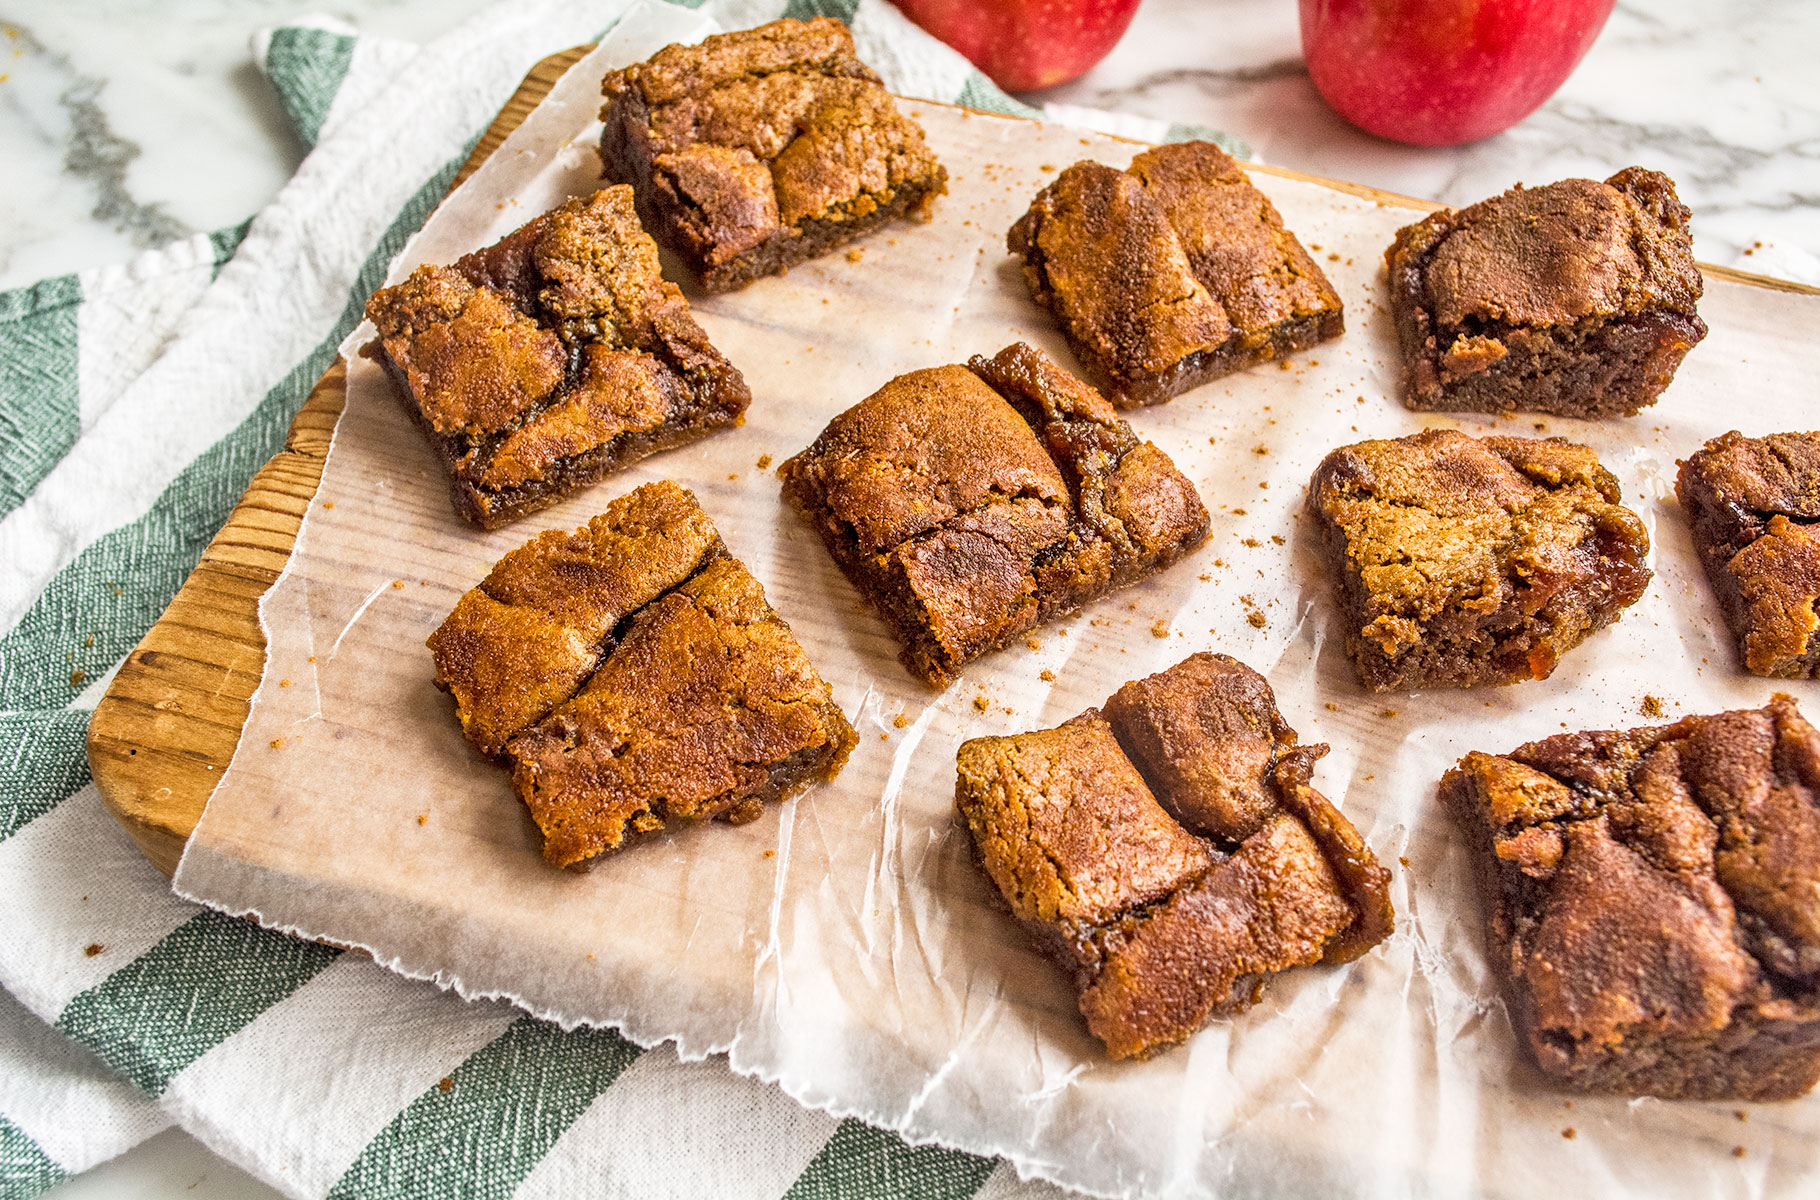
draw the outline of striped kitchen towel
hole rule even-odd
[[[89,778],[82,745],[88,715],[123,658],[165,607],[257,468],[280,448],[288,424],[393,257],[442,195],[472,142],[539,57],[637,22],[670,22],[681,38],[786,16],[835,15],[851,23],[862,53],[900,93],[1031,115],[882,0],[715,0],[693,13],[643,0],[541,0],[500,5],[425,47],[367,38],[327,19],[268,31],[254,50],[311,154],[276,200],[245,226],[176,242],[124,264],[44,281],[0,298],[0,986],[0,1200],[29,1197],[177,1122],[229,1160],[288,1195],[307,1197],[625,1196],[998,1197],[1055,1193],[994,1162],[800,1108],[772,1087],[601,1031],[564,1032],[499,1003],[470,1003],[321,945],[298,941],[179,901],[106,813]],[[1153,140],[1209,135],[1208,131],[1070,111],[1052,116]]]

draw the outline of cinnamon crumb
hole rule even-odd
[[[773,460],[771,455],[765,454],[760,456],[756,463],[756,468],[760,470],[764,470],[769,468]]]
[[[75,687],[81,686],[87,680],[87,674],[84,670],[77,669],[70,672],[70,686]]]
[[[863,249],[859,248],[848,250],[846,258],[850,263],[857,263],[861,261],[863,257]]]
[[[1256,538],[1247,537],[1241,540],[1241,544],[1249,548],[1257,548],[1263,544]]]
[[[1267,446],[1260,444],[1253,447],[1251,452],[1255,455],[1260,456],[1265,456],[1269,454],[1269,450]]]
[[[976,696],[973,702],[975,709],[982,713],[988,711],[990,706],[986,697],[983,693]]]
[[[1026,639],[1026,647],[1033,651],[1040,651],[1042,647],[1039,639],[1035,637],[1030,637]]]
[[[1394,719],[1399,715],[1398,710],[1389,708],[1381,710],[1380,717],[1384,719]]]
[[[272,739],[269,744],[270,748],[275,750],[282,749],[285,743],[285,739],[281,737]]]
[[[1642,715],[1653,718],[1658,718],[1664,715],[1666,710],[1664,703],[1659,697],[1652,695],[1645,695],[1639,705]]]
[[[1051,682],[1055,681],[1056,677],[1055,673],[1049,669],[1045,669],[1040,672],[1039,677],[1043,682]]]
[[[1199,581],[1204,582],[1210,582],[1212,578],[1211,574],[1207,573],[1203,573],[1198,576]]]
[[[419,826],[423,826],[427,824],[428,814],[427,812],[421,813],[417,816],[417,823]]]
[[[1741,1145],[1735,1145],[1732,1150],[1732,1157],[1737,1158],[1744,1158],[1747,1152],[1745,1147]]]
[[[889,732],[881,732],[878,738],[882,741],[888,741],[890,737]]]
[[[401,589],[405,586],[402,579],[397,579],[392,582],[391,587],[394,589]]]
[[[279,686],[282,688],[288,688],[292,682],[289,678],[282,678],[279,682]]]
[[[314,663],[318,660],[315,655],[309,655],[307,661],[310,663]]]
[[[1153,623],[1150,629],[1151,634],[1154,638],[1161,639],[1166,639],[1169,635],[1169,628],[1166,621],[1159,619]]]
[[[1406,869],[1408,868],[1410,864],[1407,856],[1400,856],[1398,858],[1399,864]]]
[[[1267,623],[1267,619],[1264,613],[1254,609],[1247,614],[1246,619],[1247,623],[1252,627],[1260,630],[1266,627]]]
[[[104,943],[89,943],[84,949],[83,953],[87,957],[94,957],[102,953],[105,948]]]
[[[438,1081],[437,1087],[439,1091],[445,1094],[453,1090],[454,1084],[452,1077],[444,1077]]]
[[[1324,707],[1329,711],[1334,712],[1338,712],[1339,708],[1337,704],[1331,702],[1327,702]]]
[[[893,719],[893,726],[898,729],[906,728],[909,724],[909,720],[904,714],[900,713]]]
[[[763,852],[763,857],[767,858],[767,859],[775,857],[776,852],[775,849],[768,849]]]
[[[323,507],[326,509],[333,509],[335,506],[335,501],[329,500],[324,502]]]
[[[1577,1130],[1572,1127],[1568,1127],[1562,1130],[1561,1136],[1565,1139],[1572,1140],[1577,1137]]]

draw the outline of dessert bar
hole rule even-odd
[[[1386,254],[1393,314],[1404,364],[1404,403],[1412,409],[1493,412],[1520,410],[1587,418],[1631,415],[1656,401],[1688,351],[1707,333],[1696,309],[1704,284],[1692,256],[1687,209],[1679,202],[1669,177],[1633,166],[1601,182],[1576,178],[1533,189],[1517,188],[1462,210],[1444,209],[1400,230]]]
[[[1076,163],[1045,188],[1008,234],[1008,249],[1021,258],[1031,297],[1053,315],[1081,363],[1120,407],[1158,403],[1212,379],[1338,337],[1343,330],[1342,304],[1324,274],[1234,159],[1210,142],[1189,142],[1155,147],[1137,156],[1125,172],[1094,162]]]
[[[743,31],[712,36],[695,46],[669,45],[648,60],[605,76],[601,156],[607,178],[633,186],[646,227],[684,260],[708,292],[725,292],[836,248],[872,228],[906,214],[925,219],[935,198],[946,190],[946,172],[928,148],[919,125],[902,115],[874,72],[856,57],[850,32],[833,18],[786,19]]]
[[[1752,439],[1734,430],[1708,442],[1680,466],[1675,491],[1692,524],[1693,539],[1709,581],[1718,596],[1746,669],[1759,676],[1812,679],[1820,670],[1820,539],[1814,527],[1820,520],[1820,432],[1779,433]]]
[[[905,667],[934,686],[944,686],[964,664],[1057,616],[1154,573],[1205,540],[1210,519],[1192,485],[1157,446],[1139,439],[1100,394],[1021,342],[995,356],[901,375],[832,420],[815,442],[779,468],[785,497],[818,530],[837,564],[896,633]]]
[[[1638,516],[1620,505],[1620,486],[1589,449],[1557,439],[1483,438],[1437,429],[1393,440],[1368,440],[1335,450],[1316,468],[1307,507],[1322,536],[1325,558],[1344,624],[1346,646],[1362,685],[1376,692],[1507,683],[1549,677],[1561,657],[1641,597],[1650,578],[1647,531]]]
[[[1011,911],[1048,955],[1074,976],[1086,1025],[1114,1058],[1146,1057],[1193,1034],[1213,1018],[1236,1013],[1259,1001],[1268,976],[1296,966],[1352,961],[1389,935],[1394,924],[1387,875],[1349,821],[1309,784],[1312,765],[1326,746],[1298,746],[1264,678],[1229,656],[1199,653],[1164,672],[1125,685],[1098,711],[1091,710],[1054,729],[966,741],[958,751],[956,801],[982,867]]]
[[[856,737],[788,627],[766,601],[763,588],[729,552],[691,493],[668,481],[641,486],[578,530],[547,532],[504,557],[429,639],[438,685],[453,696],[464,733],[478,750],[511,766],[514,789],[542,833],[545,859],[559,868],[582,864],[676,820],[742,823],[758,816],[763,805],[838,774]]]
[[[379,334],[362,352],[386,367],[406,408],[425,431],[449,475],[456,514],[483,528],[492,529],[551,504],[636,460],[735,424],[751,401],[743,376],[709,342],[678,289],[661,278],[655,245],[638,225],[629,188],[612,187],[566,203],[449,267],[422,265],[406,281],[373,294],[365,309]]]
[[[1441,782],[1441,796],[1467,833],[1487,905],[1489,959],[1506,992],[1518,1036],[1543,1072],[1567,1087],[1584,1091],[1710,1100],[1780,1100],[1804,1095],[1820,1075],[1820,738],[1786,695],[1763,708],[1691,717],[1667,726],[1554,735],[1502,755],[1470,753]]]

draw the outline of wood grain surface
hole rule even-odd
[[[258,602],[283,569],[320,478],[345,397],[345,364],[338,360],[317,383],[290,427],[285,448],[261,469],[164,614],[125,661],[91,718],[87,742],[91,771],[105,803],[155,866],[170,875],[220,776],[234,755],[264,668],[265,642],[258,620]],[[592,47],[580,46],[537,63],[482,137],[454,181],[463,182]],[[1434,203],[1268,165],[1250,170],[1311,182],[1389,205],[1432,210]],[[1791,292],[1820,294],[1820,289],[1703,264],[1706,276]]]

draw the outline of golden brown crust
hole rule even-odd
[[[1330,453],[1314,474],[1307,504],[1324,536],[1330,571],[1345,615],[1347,646],[1362,684],[1376,691],[1507,682],[1548,677],[1559,658],[1639,598],[1649,581],[1647,532],[1638,517],[1620,505],[1618,484],[1590,450],[1558,439],[1472,438],[1453,430],[1429,430],[1402,439],[1361,442]]]
[[[655,245],[639,226],[628,188],[609,188],[566,203],[450,267],[422,266],[404,283],[375,292],[366,309],[380,336],[364,351],[388,368],[407,406],[426,429],[450,473],[456,511],[487,529],[550,504],[629,462],[733,423],[751,398],[741,375],[711,346],[677,287],[662,280]]]
[[[912,209],[923,211],[945,188],[946,173],[927,148],[920,127],[902,115],[874,73],[856,58],[850,33],[835,19],[820,17],[807,21],[786,19],[748,30],[712,36],[695,46],[669,45],[648,60],[605,76],[601,156],[608,176],[633,186],[650,228],[697,272],[709,291],[724,291],[832,248],[871,226]]]
[[[1664,727],[1561,735],[1520,747],[1506,756],[1471,753],[1442,780],[1442,796],[1479,848],[1481,876],[1489,902],[1492,958],[1512,997],[1512,1015],[1540,1068],[1569,1086],[1588,1090],[1705,1099],[1786,1099],[1803,1093],[1820,1077],[1820,740],[1784,695],[1763,709],[1694,717]]]
[[[1201,653],[1157,675],[1127,684],[1106,705],[1050,730],[967,741],[957,753],[956,804],[969,829],[978,859],[1009,906],[1045,949],[1075,973],[1088,1026],[1115,1058],[1142,1057],[1187,1038],[1213,1017],[1240,1011],[1260,998],[1265,976],[1294,966],[1354,959],[1393,931],[1388,875],[1345,817],[1307,784],[1310,765],[1326,747],[1298,748],[1263,678],[1230,657]]]
[[[1696,311],[1703,284],[1691,252],[1687,213],[1666,175],[1632,167],[1602,182],[1574,178],[1534,189],[1517,188],[1461,210],[1441,210],[1399,231],[1386,256],[1392,287],[1392,306],[1405,361],[1405,403],[1411,408],[1478,411],[1529,410],[1585,417],[1631,414],[1656,400],[1685,354],[1707,332]]]
[[[1710,441],[1680,466],[1675,491],[1691,521],[1694,541],[1708,578],[1719,597],[1746,670],[1761,676],[1810,679],[1820,672],[1820,539],[1812,525],[1820,519],[1820,433],[1779,433],[1752,439],[1733,431]]]
[[[1231,156],[1208,142],[1158,146],[1138,156],[1125,172],[1092,162],[1076,163],[1045,188],[1008,234],[1008,249],[1022,259],[1031,297],[1051,311],[1078,356],[1119,405],[1156,403],[1222,374],[1337,336],[1343,330],[1342,305],[1322,272]]]
[[[1209,517],[1190,483],[1154,445],[1141,443],[1101,396],[1021,342],[993,357],[902,375],[833,420],[813,444],[777,469],[787,499],[814,525],[843,571],[895,629],[906,667],[935,686],[943,686],[961,666],[1039,623],[1155,572],[1205,539]]]
[[[762,588],[728,552],[690,492],[665,480],[623,495],[581,530],[545,533],[503,558],[430,638],[438,685],[454,696],[464,733],[481,752],[512,761],[515,785],[545,837],[545,858],[566,867],[617,848],[634,835],[657,831],[666,819],[750,818],[762,804],[837,773],[855,740],[852,731],[785,624],[766,603]]]

